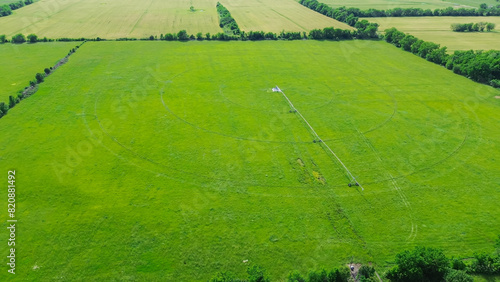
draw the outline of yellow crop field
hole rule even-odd
[[[135,37],[139,38],[164,33],[175,32],[184,29],[191,33],[204,32],[216,33],[221,31],[218,25],[218,18],[216,10],[216,0],[190,0],[170,1],[148,0],[143,1],[127,0],[44,0],[15,11],[13,15],[0,18],[1,33],[10,36],[19,33],[28,34],[33,33],[51,38],[69,37],[73,38],[80,37],[93,38],[97,37],[106,38]],[[192,5],[196,11],[189,10]]]
[[[496,24],[497,28],[500,28],[500,17],[406,17],[402,18],[366,18],[372,22],[380,23],[379,31],[383,31],[386,29],[394,27],[403,32],[412,34],[418,38],[427,41],[431,41],[448,47],[448,51],[461,50],[484,50],[497,49],[500,45],[500,31],[494,30],[491,32],[455,32],[451,31],[450,27],[452,23],[464,23],[491,22]]]
[[[325,16],[309,9],[292,0],[221,0],[220,2],[229,10],[241,29],[245,31],[267,31],[278,32],[283,30],[288,31],[309,31],[316,28],[332,27],[344,29],[354,29],[346,24]]]

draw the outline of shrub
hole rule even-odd
[[[35,77],[36,78],[36,82],[39,83],[43,82],[44,80],[44,75],[40,73],[37,73]]]
[[[33,34],[31,34],[27,36],[27,39],[29,43],[36,43],[38,39],[37,35]]]
[[[247,269],[247,272],[249,276],[248,282],[269,282],[270,280],[265,274],[265,269],[259,266],[252,266]]]
[[[50,74],[51,70],[49,68],[45,68],[44,71],[46,75]]]
[[[186,30],[182,30],[178,32],[177,37],[180,41],[186,41],[190,38],[189,37]]]
[[[446,274],[445,279],[446,282],[473,282],[473,278],[464,271],[460,270],[454,270],[452,269]]]
[[[2,44],[6,42],[7,42],[6,36],[4,35],[0,35],[0,44]]]
[[[396,255],[396,266],[387,272],[386,277],[391,281],[395,282],[402,281],[400,282],[423,281],[442,281],[447,271],[449,264],[448,260],[441,250],[432,248],[418,247],[411,251],[404,251]]]
[[[12,43],[14,43],[18,44],[26,42],[26,39],[24,35],[20,33],[15,35],[12,38]]]
[[[359,269],[358,274],[358,280],[361,282],[377,281],[379,279],[376,279],[375,274],[375,270],[373,267],[364,265]]]
[[[4,102],[0,102],[0,117],[1,117],[7,114],[7,113],[9,109],[8,104],[7,106]]]

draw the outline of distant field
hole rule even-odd
[[[449,51],[460,50],[481,50],[500,49],[500,17],[407,17],[403,18],[366,18],[370,21],[380,23],[379,31],[383,31],[388,28],[395,27],[399,30],[413,35],[423,40],[438,43],[443,46],[447,46]],[[497,28],[491,32],[477,32],[473,33],[455,32],[451,31],[450,26],[453,23],[459,23],[482,22],[491,22],[496,23]]]
[[[16,3],[20,1],[21,0],[0,0],[0,5],[8,4],[12,3]],[[34,2],[40,1],[38,0],[34,0]]]
[[[221,3],[229,10],[241,29],[245,31],[266,31],[279,32],[283,30],[288,31],[309,31],[316,28],[332,27],[352,30],[352,28],[346,24],[325,16],[309,9],[292,0],[275,0],[271,1],[261,0],[222,0]]]
[[[451,7],[460,8],[464,7],[467,8],[479,8],[480,3],[485,3],[489,5],[498,5],[499,3],[494,0],[484,0],[480,1],[474,0],[453,0],[449,1],[435,0],[365,0],[349,0],[345,1],[337,0],[322,0],[318,1],[327,4],[333,7],[338,7],[342,6],[351,7],[356,7],[362,9],[367,9],[371,8],[380,9],[387,9],[399,7],[400,8],[414,8],[431,9]]]
[[[17,277],[18,281],[107,281],[115,279],[134,281],[206,281],[216,272],[226,270],[242,275],[248,266],[258,264],[268,269],[273,281],[284,280],[289,271],[336,267],[349,262],[375,263],[380,271],[391,264],[397,252],[420,245],[443,248],[448,256],[471,256],[474,252],[491,251],[499,230],[500,176],[500,132],[498,128],[499,91],[471,81],[384,42],[370,41],[329,42],[311,41],[265,42],[87,42],[71,57],[70,61],[42,84],[38,93],[11,110],[0,122],[0,142],[0,170],[17,169],[17,213],[19,217]],[[347,186],[348,180],[340,164],[313,138],[306,125],[292,112],[281,95],[270,90],[278,84],[315,129],[363,184],[365,190]],[[1,212],[0,225],[5,230],[7,212]],[[10,281],[7,271],[1,271],[0,281]],[[7,242],[7,232],[0,232],[0,242]],[[0,253],[7,253],[7,244],[0,244]]]
[[[147,37],[186,29],[189,33],[206,32],[214,33],[222,31],[218,25],[218,18],[215,7],[217,0],[195,0],[167,1],[149,0],[145,1],[123,0],[110,0],[106,1],[92,0],[79,0],[69,1],[47,0],[38,2],[15,11],[13,15],[0,18],[1,32],[10,36],[20,32],[26,34],[33,33],[51,38],[68,37],[110,38],[131,37]],[[196,12],[189,11],[190,5],[195,6]]]
[[[45,68],[54,66],[57,61],[67,55],[70,49],[74,48],[79,43],[72,42],[70,43],[48,43],[26,44],[17,45],[8,43],[4,44],[0,44],[0,61],[2,65],[0,69],[0,102],[8,102],[9,95],[17,95],[17,91],[24,89],[24,87],[29,86],[29,81],[34,79],[37,72],[42,73]]]

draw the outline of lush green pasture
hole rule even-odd
[[[352,30],[352,28],[346,24],[320,14],[307,8],[292,0],[276,0],[272,1],[250,0],[222,0],[221,3],[229,10],[241,29],[245,31],[266,31],[279,32],[283,30],[288,31],[309,31],[316,28],[332,27]]]
[[[487,50],[500,48],[500,32],[497,27],[500,27],[500,17],[406,17],[402,18],[366,18],[370,21],[375,22],[380,24],[379,30],[382,31],[391,27],[395,27],[399,30],[413,35],[422,40],[435,42],[448,47],[448,51],[461,50]],[[497,28],[491,32],[455,32],[451,31],[450,27],[452,23],[470,23],[472,22],[491,22],[496,24]]]
[[[147,0],[149,1],[119,0],[100,1],[96,0],[80,0],[70,1],[48,0],[38,2],[18,10],[11,16],[0,18],[1,32],[10,36],[20,32],[25,34],[34,33],[40,36],[46,36],[51,38],[68,37],[109,38],[132,37],[142,38],[163,33],[176,32],[185,28],[189,33],[206,32],[216,33],[221,31],[218,25],[218,18],[215,7],[217,0],[197,0],[167,1]],[[190,11],[190,6],[194,6],[195,12]]]
[[[0,102],[8,102],[9,95],[17,95],[17,91],[24,89],[24,87],[29,86],[29,81],[33,80],[38,72],[43,73],[44,69],[55,65],[57,61],[66,56],[70,49],[75,47],[78,43],[73,42],[69,43],[48,43],[26,44],[0,44],[0,61],[2,65],[0,69]]]
[[[469,256],[478,251],[489,251],[500,230],[499,184],[500,134],[497,116],[500,109],[499,91],[473,82],[383,42],[367,41],[335,42],[306,41],[280,42],[91,42],[83,45],[70,61],[42,84],[39,91],[0,119],[0,170],[17,169],[17,280],[103,280],[182,281],[206,280],[218,271],[230,270],[241,275],[250,264],[263,265],[275,280],[284,278],[291,269],[333,268],[349,262],[375,263],[382,271],[399,251],[419,245],[443,248],[448,256]],[[282,95],[269,90],[276,85],[280,86],[296,107],[363,185],[365,191],[349,186],[342,168],[321,144],[315,143],[305,124],[290,111]],[[0,213],[1,228],[5,230],[7,213]],[[7,242],[7,232],[0,232],[0,242]],[[0,280],[13,279],[2,270]],[[7,254],[7,244],[1,244],[0,253]]]
[[[345,1],[333,0],[322,0],[321,2],[329,5],[333,7],[339,7],[343,6],[350,7],[356,7],[362,9],[367,9],[371,8],[378,9],[407,8],[414,8],[431,9],[451,7],[458,8],[466,7],[467,8],[478,8],[481,3],[485,3],[489,5],[499,5],[495,0],[485,0],[481,1],[473,0],[450,0],[446,1],[442,0],[349,0]]]

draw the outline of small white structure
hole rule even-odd
[[[271,91],[276,92],[281,92],[281,89],[277,86],[271,89],[273,90]]]

